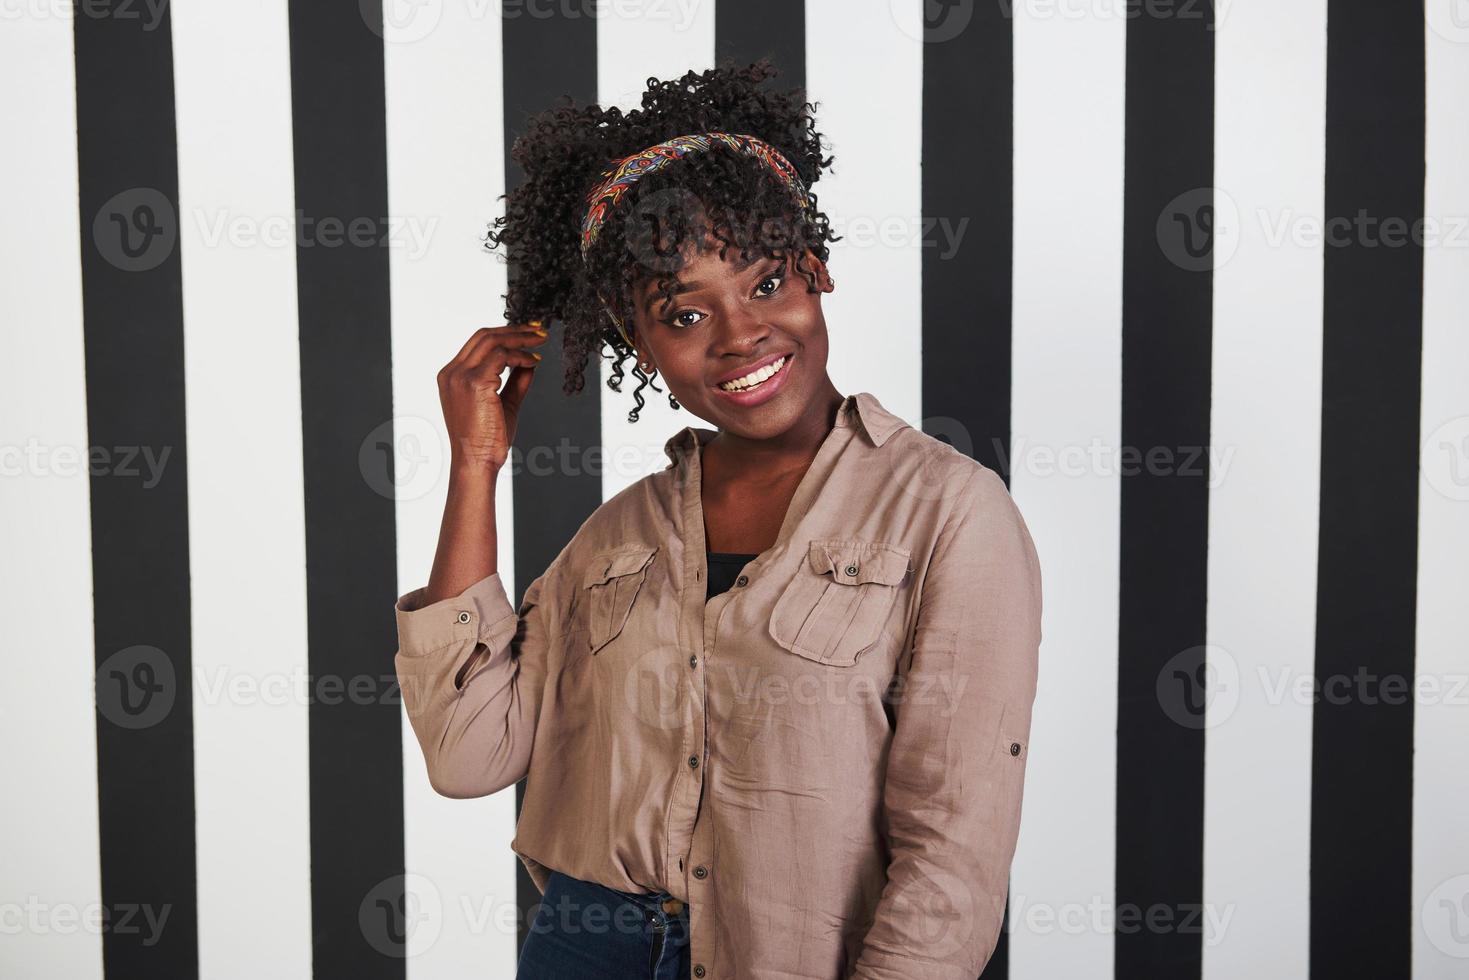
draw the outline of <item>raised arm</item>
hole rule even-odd
[[[538,324],[478,329],[436,377],[451,447],[451,480],[429,584],[399,597],[395,606],[399,643],[395,665],[409,719],[423,751],[431,785],[444,796],[483,797],[515,782],[526,773],[544,679],[549,621],[542,596],[556,566],[531,583],[518,611],[512,607],[497,570],[496,484],[514,438],[518,416],[540,355],[528,350],[547,336]],[[502,389],[499,377],[507,366],[513,367]]]
[[[1017,842],[1032,709],[1037,683],[1041,604],[1040,570],[1031,537],[1001,478],[992,470],[980,469],[970,478],[950,519],[940,534],[923,587],[904,699],[896,705],[896,724],[885,776],[883,812],[891,850],[888,878],[852,976],[861,980],[975,980],[989,960],[1001,932],[1011,862]]]

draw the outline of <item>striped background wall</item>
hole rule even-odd
[[[834,222],[831,375],[1004,473],[1035,535],[1046,577],[1045,636],[1026,807],[1004,935],[986,978],[1469,977],[1469,169],[1469,3],[1331,1],[727,0],[143,1],[9,5],[0,17],[1,194],[0,599],[7,678],[0,690],[0,977],[511,977],[534,889],[510,851],[519,794],[452,802],[431,792],[393,681],[393,597],[427,580],[444,498],[446,454],[434,375],[476,327],[498,324],[506,267],[480,247],[499,195],[521,178],[507,152],[526,116],[561,95],[633,105],[645,79],[767,54],[816,101],[837,165],[815,188]],[[598,383],[567,400],[553,343],[518,443],[565,453],[557,472],[517,472],[499,499],[503,566],[521,591],[601,500],[659,467],[666,436],[695,419],[657,399],[629,426],[629,398]]]

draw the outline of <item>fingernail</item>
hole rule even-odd
[[[542,360],[542,356],[540,353],[532,351],[531,353],[533,357],[534,357],[538,360]]]
[[[533,331],[543,336],[548,336],[548,331],[545,327],[541,327]]]
[[[529,321],[529,325],[533,327],[540,327],[543,321],[540,319],[534,319],[536,320]]]

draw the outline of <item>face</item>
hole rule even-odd
[[[807,251],[805,266],[816,273],[817,292],[808,291],[808,280],[796,269],[794,258],[770,259],[758,254],[743,262],[733,246],[721,260],[717,249],[691,253],[678,273],[671,304],[658,294],[656,281],[643,282],[634,295],[636,317],[633,341],[641,361],[655,366],[668,389],[686,410],[727,432],[749,439],[772,439],[811,416],[812,408],[836,391],[827,376],[828,337],[820,297],[834,288],[823,263]],[[777,373],[760,381],[761,373],[773,367]]]

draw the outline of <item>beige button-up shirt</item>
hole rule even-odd
[[[1018,831],[1041,634],[1041,577],[1031,536],[1002,479],[994,472],[885,410],[871,393],[849,395],[794,495],[775,544],[746,565],[733,588],[708,600],[699,450],[716,432],[687,426],[665,443],[670,465],[616,494],[593,513],[514,608],[497,573],[452,597],[424,606],[422,587],[398,598],[396,671],[433,788],[447,797],[484,797],[528,777],[513,849],[543,892],[551,869],[623,891],[668,891],[689,904],[691,965],[694,978],[975,980],[997,944]]]

